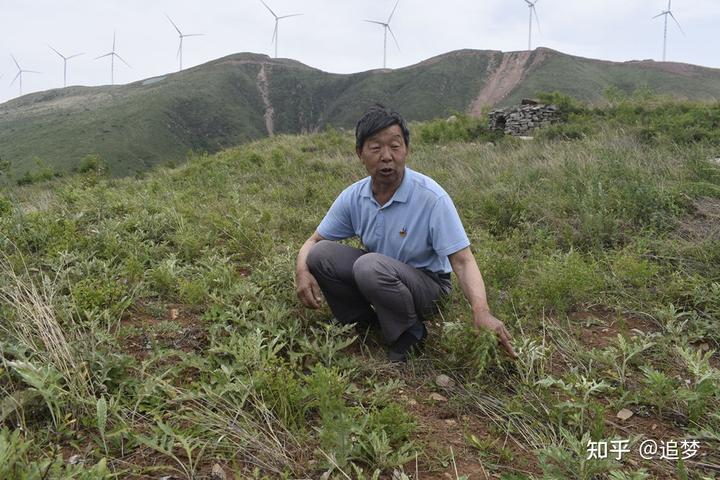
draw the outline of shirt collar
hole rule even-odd
[[[404,170],[403,178],[399,187],[388,202],[383,206],[387,206],[395,202],[406,203],[409,198],[412,188],[412,182],[408,177],[412,175],[412,170],[406,166]],[[375,200],[374,199],[371,188],[372,180],[369,176],[361,191],[361,196]]]

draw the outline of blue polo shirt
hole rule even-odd
[[[367,177],[349,186],[338,196],[317,228],[319,235],[326,239],[335,241],[358,236],[368,251],[386,255],[417,268],[435,272],[448,273],[452,270],[447,256],[471,245],[453,202],[441,186],[429,177],[405,167],[403,180],[391,199],[381,207],[373,196],[371,189],[371,178]]]

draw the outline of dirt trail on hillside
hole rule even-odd
[[[502,53],[502,58],[498,66],[497,57],[494,57],[488,65],[488,69],[489,75],[484,87],[472,103],[470,109],[470,114],[474,116],[480,116],[483,107],[495,105],[501,101],[513,90],[517,87],[524,78],[528,70],[545,60],[546,54],[538,49],[531,65],[527,65],[531,52],[527,51]]]
[[[274,132],[274,120],[273,122],[274,110],[269,99],[269,92],[267,75],[266,70],[266,63],[262,63],[257,78],[257,86],[264,104],[265,108],[264,118],[267,131],[269,136],[273,136]]]

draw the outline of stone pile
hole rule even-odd
[[[492,130],[501,130],[506,134],[517,136],[527,136],[536,128],[546,126],[560,119],[560,113],[557,105],[544,105],[532,100],[524,99],[520,105],[503,109],[494,110],[489,113],[489,128]]]

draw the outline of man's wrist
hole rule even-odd
[[[472,308],[473,314],[475,317],[480,317],[488,315],[492,314],[491,313],[489,307],[486,302],[477,306],[473,306]]]
[[[309,274],[310,272],[306,265],[304,268],[300,266],[299,265],[296,269],[295,274],[295,278],[296,280],[305,274]]]

